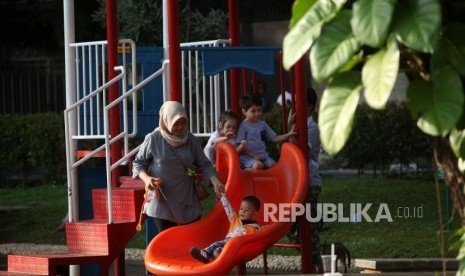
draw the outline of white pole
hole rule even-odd
[[[70,45],[75,42],[75,29],[74,6],[74,0],[63,0],[64,30],[64,41],[65,63],[65,76],[66,98],[66,103],[67,107],[70,106],[76,102],[76,70],[75,66],[76,54]],[[78,200],[77,170],[72,170],[68,168],[68,202],[69,222],[76,221],[79,217]],[[70,162],[67,163],[75,163],[75,156],[74,154],[76,147],[75,143],[71,137],[77,133],[76,120],[76,112],[70,113],[69,128],[71,135],[68,139],[71,139],[68,155]],[[76,276],[80,274],[80,268],[76,265],[70,265],[70,275]]]
[[[334,274],[335,270],[335,261],[336,259],[335,254],[334,243],[332,243],[331,246],[331,274]]]

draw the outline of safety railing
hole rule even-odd
[[[69,209],[70,221],[74,221],[74,214],[73,210],[77,204],[73,201],[72,192],[77,190],[77,185],[72,175],[72,171],[107,148],[107,145],[103,142],[109,135],[107,129],[110,126],[103,124],[105,114],[104,110],[107,105],[107,88],[121,81],[122,93],[125,96],[127,89],[127,66],[132,72],[132,84],[136,84],[136,57],[135,53],[136,49],[134,41],[128,40],[120,40],[120,49],[122,53],[120,61],[122,65],[116,67],[113,69],[120,72],[117,76],[110,80],[106,81],[107,70],[106,66],[107,46],[107,41],[76,43],[69,45],[75,49],[76,59],[76,73],[75,77],[76,85],[76,101],[65,109],[64,114],[66,155],[68,187],[70,193],[69,200]],[[137,133],[137,100],[136,93],[131,93],[132,98],[133,123],[132,132],[129,132],[128,121],[128,109],[127,96],[122,102],[123,121],[122,125],[123,131],[116,137],[124,139],[124,152],[127,153],[128,149],[129,138],[134,137]],[[93,150],[89,150],[85,156],[76,160],[74,150],[78,140],[102,140],[101,146],[96,146]],[[128,51],[132,55],[131,60],[132,66],[129,68],[126,55]],[[109,221],[112,221],[111,209],[109,206]],[[111,197],[108,196],[109,205],[111,206]]]
[[[215,40],[199,42],[181,43],[181,72],[183,81],[182,84],[182,103],[189,115],[189,129],[196,137],[208,137],[215,131],[218,124],[218,118],[221,111],[226,110],[230,107],[228,96],[229,91],[228,78],[228,71],[223,71],[222,73],[211,76],[204,75],[202,71],[202,49],[206,47],[225,47],[229,45],[231,41],[225,39]]]
[[[110,138],[109,129],[110,125],[109,118],[109,110],[122,102],[126,101],[127,98],[133,96],[131,95],[136,94],[139,90],[159,76],[163,75],[166,70],[167,66],[169,62],[165,60],[162,64],[162,67],[151,75],[119,97],[113,101],[104,108],[105,147],[106,167],[107,189],[107,195],[109,199],[111,198],[111,193],[112,189],[111,185],[112,181],[111,171],[128,161],[133,156],[139,151],[140,145],[133,149],[129,152],[125,151],[121,158],[117,160],[112,164],[110,158],[110,145],[126,137],[126,130],[125,130],[114,137]],[[109,223],[112,223],[112,201],[108,200],[108,205]]]
[[[106,66],[107,62],[107,41],[96,41],[92,42],[74,43],[69,46],[75,49],[76,57],[76,97],[77,101],[85,97],[106,83],[107,70]],[[82,103],[76,108],[78,120],[77,132],[72,139],[87,139],[104,138],[103,134],[104,132],[102,125],[102,111],[106,103],[107,95],[105,88],[102,92]],[[130,69],[132,73],[132,78],[131,83],[136,83],[136,72],[137,68],[136,59],[136,47],[134,41],[127,39],[119,40],[119,49],[122,54],[120,64],[126,71]],[[127,55],[128,51],[131,55],[131,64],[128,68]],[[137,98],[132,99],[134,112],[136,109]],[[137,126],[136,121],[138,116],[133,116],[133,126]],[[130,136],[133,136],[138,131],[134,129]],[[127,82],[126,77],[122,80],[125,86]]]

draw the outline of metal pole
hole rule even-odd
[[[106,14],[108,53],[108,79],[110,80],[117,76],[117,72],[113,69],[118,65],[118,44],[117,5],[116,0],[106,0]],[[109,113],[110,119],[110,137],[116,137],[120,132],[120,110],[119,105],[117,105],[111,109]],[[115,275],[125,275],[125,259],[124,248],[119,256],[115,260],[114,265],[115,271]],[[121,149],[122,147],[120,139],[112,144],[110,151],[111,153],[111,162],[112,164],[121,158]],[[119,97],[119,89],[118,82],[109,87],[109,102],[113,101]],[[111,187],[118,187],[118,179],[120,175],[120,168],[118,167],[111,172]],[[108,201],[112,200],[108,197]]]
[[[108,53],[108,79],[110,80],[117,76],[117,72],[113,69],[118,65],[118,40],[117,15],[116,0],[106,0],[106,14]],[[118,105],[110,110],[110,133],[111,137],[116,137],[120,132],[120,110]],[[118,141],[111,145],[111,159],[113,163],[121,158],[121,141]],[[109,87],[109,103],[118,98],[119,94],[119,89],[118,82]],[[118,178],[120,174],[120,170],[118,168],[112,171],[112,181],[111,185],[114,187],[118,187]]]
[[[231,43],[231,46],[239,46],[240,35],[239,12],[239,0],[228,0],[229,24],[229,31]],[[240,74],[239,69],[232,68],[230,73],[231,87],[231,107],[232,111],[239,115],[242,114],[239,106],[240,90]]]
[[[76,69],[75,67],[76,53],[70,45],[75,42],[74,0],[63,0],[64,28],[64,41],[65,63],[65,76],[66,98],[66,106],[69,107],[77,101],[76,84]],[[77,133],[76,118],[76,112],[72,111],[69,117],[68,125],[71,135],[67,138],[70,145],[67,156],[71,160],[67,160],[68,206],[69,222],[79,219],[78,196],[78,185],[77,170],[71,170],[70,165],[76,161],[75,158],[76,143],[72,140],[72,136]],[[76,276],[80,274],[79,266],[75,265],[70,265],[70,275]]]
[[[307,108],[306,91],[307,87],[306,80],[306,66],[304,58],[302,58],[294,65],[294,74],[296,113],[296,119],[297,137],[298,146],[301,150],[308,163],[309,158],[308,147],[307,124]],[[311,235],[312,231],[310,222],[303,216],[299,216],[299,227],[301,250],[300,249],[301,257],[301,272],[305,274],[313,272],[312,247],[312,242]],[[310,190],[308,190],[306,197],[305,203],[310,203]]]
[[[162,2],[163,18],[163,56],[164,60],[170,59],[169,58],[168,52],[169,46],[168,20],[167,1],[169,0],[163,0]],[[169,62],[167,65],[167,69],[163,75],[163,102],[167,101],[168,99],[168,95],[170,79],[169,70]]]
[[[170,94],[171,100],[180,102],[182,101],[181,88],[181,75],[180,50],[179,17],[179,4],[178,0],[168,0],[167,10],[168,12],[168,21],[169,43],[169,58],[170,64],[169,68],[170,82]]]

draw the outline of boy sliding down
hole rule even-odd
[[[260,207],[260,200],[256,197],[251,195],[243,198],[240,207],[238,214],[235,212],[225,194],[223,194],[220,199],[230,222],[230,226],[225,239],[213,243],[209,246],[203,249],[200,249],[196,247],[191,247],[190,252],[194,258],[204,263],[208,263],[210,259],[217,258],[221,252],[222,249],[228,240],[233,237],[255,232],[261,227],[254,219],[258,212]]]

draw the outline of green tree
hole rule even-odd
[[[407,104],[411,115],[421,130],[432,137],[433,153],[435,160],[444,173],[445,181],[450,188],[454,204],[464,226],[465,222],[464,208],[465,204],[464,184],[465,158],[465,134],[464,93],[463,82],[465,75],[465,26],[464,22],[465,2],[461,0],[402,0],[360,0],[347,2],[343,0],[299,0],[294,3],[290,29],[283,42],[284,67],[288,69],[304,55],[308,52],[312,74],[316,81],[329,81],[323,94],[320,107],[319,120],[323,147],[331,154],[335,154],[342,149],[351,132],[355,112],[362,90],[368,105],[374,109],[384,109],[399,72],[405,72],[410,81],[407,91]],[[465,270],[465,254],[459,254],[462,260],[461,269]],[[465,252],[465,246],[460,251]]]
[[[158,0],[140,0],[138,1],[128,0],[117,1],[117,7],[120,35],[123,38],[129,38],[134,40],[138,45],[145,46],[161,46],[163,42],[163,37],[162,20],[163,16],[162,11],[162,2]],[[191,9],[191,5],[189,0],[180,2],[180,38],[182,42],[219,39],[228,37],[228,17],[226,13],[219,9],[211,9],[208,13],[204,14],[197,9]],[[105,5],[106,1],[99,0],[100,7],[92,14],[93,20],[99,23],[102,28],[106,28],[105,13],[106,15]]]

